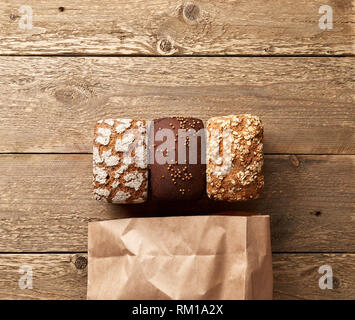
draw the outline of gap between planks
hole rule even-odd
[[[92,153],[90,152],[0,152],[0,155],[92,155]],[[350,156],[355,155],[355,153],[343,154],[329,153],[323,154],[325,153],[264,153],[265,156],[273,155],[278,156],[293,156],[291,155],[298,156],[305,156],[309,155],[316,156]]]
[[[86,251],[46,251],[36,252],[26,251],[22,252],[20,251],[18,252],[15,251],[11,252],[0,252],[0,255],[45,255],[49,254],[51,255],[72,254],[88,254],[88,252]],[[323,252],[319,251],[319,252],[315,251],[309,252],[302,251],[286,252],[287,251],[282,252],[272,251],[273,256],[274,255],[282,255],[289,254],[289,255],[293,254],[298,255],[296,254],[304,255],[325,254],[355,254],[355,251],[341,251]]]
[[[1,54],[0,52],[0,57],[16,57],[49,58],[77,58],[81,57],[96,58],[147,58],[147,59],[151,58],[174,59],[178,58],[179,59],[207,58],[271,58],[269,59],[278,58],[337,58],[341,59],[346,58],[354,58],[355,54],[342,54],[338,55],[326,54],[293,54],[287,55],[283,54],[275,55],[246,54],[242,54],[210,55],[174,55],[170,56],[154,55],[135,55],[113,54],[92,54],[88,53],[80,54],[81,53],[75,54]]]

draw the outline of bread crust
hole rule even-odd
[[[150,180],[152,198],[156,200],[174,201],[183,200],[195,200],[199,199],[205,194],[206,168],[205,163],[202,163],[202,158],[201,154],[205,152],[202,146],[205,138],[204,126],[202,120],[190,117],[168,117],[154,120],[154,130],[151,129],[150,139],[154,153],[154,159],[149,166],[150,170]],[[157,132],[163,129],[171,130],[173,137],[170,145],[168,139],[163,142],[155,140]],[[168,158],[172,156],[171,160],[175,160],[170,163],[161,164],[157,163],[156,155],[160,153]],[[181,148],[186,150],[186,164],[179,163],[179,143]],[[179,136],[179,130],[188,130],[191,129],[192,136],[188,138]],[[190,151],[196,154],[196,163],[190,163]],[[191,142],[196,137],[196,145]],[[171,151],[169,155],[168,150],[161,145],[165,146]],[[199,136],[199,132],[203,137]]]
[[[147,124],[145,120],[123,119],[105,119],[97,122],[94,129],[93,154],[93,191],[95,199],[113,203],[120,203],[124,204],[135,203],[141,203],[147,201],[148,181],[147,154]]]
[[[208,120],[207,125],[208,132],[207,161],[206,179],[207,181],[207,194],[210,199],[228,201],[232,202],[237,201],[244,201],[258,198],[262,189],[264,184],[263,167],[264,162],[263,147],[263,126],[259,117],[252,115],[246,114],[244,115],[232,115],[220,117],[214,117]]]

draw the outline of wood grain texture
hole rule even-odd
[[[73,299],[86,299],[87,273],[87,254],[0,254],[0,299],[58,299],[62,300]],[[33,289],[19,289],[19,280],[24,275],[19,272],[20,267],[31,267],[33,278]]]
[[[346,299],[353,300],[355,295],[355,275],[354,270],[355,258],[355,254],[273,254],[273,260],[274,282],[274,299]],[[328,289],[322,290],[319,287],[319,279],[323,274],[318,273],[319,267],[323,265],[327,265],[331,267],[333,272],[333,290]]]
[[[213,116],[243,113],[259,114],[265,125],[265,188],[261,199],[243,204],[226,204],[203,200],[171,208],[168,203],[151,202],[141,205],[124,206],[104,204],[93,200],[91,194],[91,154],[0,155],[0,299],[86,299],[87,255],[82,253],[87,250],[87,225],[89,221],[112,219],[124,217],[210,213],[226,210],[253,211],[271,215],[271,224],[274,272],[274,298],[279,299],[355,299],[355,205],[354,167],[355,161],[354,89],[354,58],[274,57],[280,55],[354,56],[355,52],[354,0],[269,0],[210,1],[206,0],[137,0],[125,2],[118,0],[25,0],[3,0],[0,4],[0,153],[91,153],[93,124],[99,118],[126,117],[150,119],[172,115],[193,116],[205,120]],[[334,290],[320,290],[318,267],[325,264],[332,266],[334,274]],[[34,289],[21,291],[17,284],[20,278],[19,267],[25,265],[32,266],[34,274]],[[334,30],[319,29],[319,6],[329,4],[333,8]],[[24,4],[33,9],[33,28],[25,31],[19,27],[21,16],[19,9]],[[5,55],[52,55],[57,57],[10,57]],[[128,56],[124,57],[59,57],[64,55],[92,56]],[[234,55],[259,56],[255,57],[215,57]],[[315,154],[311,155],[282,155],[278,154]]]
[[[265,153],[335,154],[355,154],[355,148],[353,58],[136,58],[100,58],[0,57],[0,152],[57,152],[61,153],[92,152],[93,125],[99,118],[126,117],[149,119],[174,115],[191,116],[207,119],[213,116],[232,114],[249,113],[260,115],[265,125]]]
[[[86,299],[87,277],[87,254],[0,254],[0,299]],[[355,292],[355,254],[273,254],[274,299],[353,299]],[[321,276],[318,272],[319,267],[326,264],[331,266],[333,271],[333,290],[320,290],[318,283]],[[33,289],[21,290],[18,285],[20,277],[19,268],[24,265],[32,267],[33,276]]]
[[[282,156],[274,155],[266,156],[265,165],[265,188],[260,199],[239,204],[231,204],[204,199],[199,201],[181,203],[177,206],[168,203],[151,201],[145,204],[129,205],[112,205],[93,200],[92,195],[92,155],[0,155],[0,252],[82,252],[87,250],[87,225],[89,221],[104,220],[126,217],[175,215],[212,213],[227,210],[237,210],[271,214],[272,247],[274,252],[355,252],[355,219],[354,200],[355,196],[354,177],[354,168],[355,156]]]
[[[117,0],[85,0],[74,2],[70,0],[27,0],[25,4],[31,7],[33,12],[33,26],[31,30],[24,30],[19,27],[21,16],[18,10],[24,4],[22,0],[1,1],[0,10],[0,19],[2,27],[0,31],[0,55],[16,54],[25,55],[37,54],[85,54],[106,55],[110,54],[131,55],[235,55],[239,54],[256,55],[344,55],[354,54],[353,40],[354,36],[352,9],[353,0],[312,0],[274,0],[268,1],[260,0],[218,1],[198,0],[172,0],[168,1],[152,0],[139,0],[124,2]],[[333,30],[321,30],[318,25],[321,15],[318,10],[325,3],[333,8]]]

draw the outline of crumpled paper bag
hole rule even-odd
[[[233,216],[229,215],[134,218],[89,223],[88,264],[88,299],[205,299],[272,299],[272,286],[273,288],[269,216]]]

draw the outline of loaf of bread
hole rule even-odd
[[[93,186],[94,198],[98,200],[103,200],[112,203],[141,203],[147,200],[148,179],[147,156],[147,126],[146,121],[142,120],[124,119],[106,119],[97,122],[94,129],[93,154]]]
[[[205,192],[206,167],[205,162],[205,149],[203,146],[205,132],[203,122],[199,119],[188,117],[172,117],[154,120],[154,125],[151,131],[150,138],[150,147],[153,153],[150,152],[153,158],[149,160],[151,193],[153,199],[160,200],[174,201],[179,200],[196,200],[202,197]],[[184,132],[189,135],[184,136]]]
[[[214,200],[235,201],[243,201],[258,198],[262,189],[264,184],[263,167],[263,126],[261,120],[256,116],[245,114],[247,115],[233,115],[221,117],[215,117],[208,120],[207,126],[208,130],[207,163],[207,193],[208,197]]]

